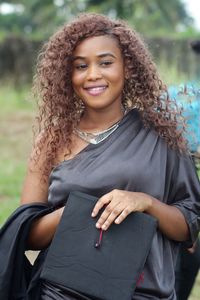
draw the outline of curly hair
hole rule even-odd
[[[38,58],[38,62],[33,86],[34,94],[38,97],[39,107],[39,114],[37,118],[38,129],[37,134],[42,132],[42,137],[35,147],[37,148],[35,159],[37,161],[45,143],[47,143],[45,163],[46,175],[50,171],[58,153],[59,148],[65,144],[69,154],[71,147],[71,136],[80,114],[80,101],[75,97],[71,81],[73,52],[79,43],[86,38],[97,36],[107,35],[117,39],[124,59],[125,68],[128,70],[128,79],[126,77],[123,92],[123,102],[124,106],[133,107],[137,107],[140,112],[144,125],[152,127],[156,130],[159,136],[163,137],[171,148],[176,148],[181,152],[185,151],[187,147],[186,142],[183,136],[184,126],[180,112],[173,101],[169,99],[167,88],[160,79],[155,66],[148,50],[141,37],[122,20],[112,20],[103,15],[89,13],[80,15],[69,24],[65,25],[52,36],[48,42],[44,45]]]

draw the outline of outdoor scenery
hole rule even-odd
[[[162,78],[168,86],[171,97],[175,97],[179,105],[184,108],[189,128],[195,139],[189,141],[192,151],[196,157],[195,161],[198,174],[200,174],[200,125],[200,29],[198,29],[183,0],[72,0],[15,0],[11,1],[0,1],[0,154],[0,226],[19,204],[20,195],[26,170],[26,165],[32,143],[32,127],[37,108],[31,97],[31,87],[37,56],[42,45],[52,33],[58,29],[60,25],[70,20],[80,12],[96,12],[106,14],[114,18],[119,17],[125,20],[138,31],[140,32],[147,44],[158,67]],[[200,278],[198,277],[189,300],[200,300]]]

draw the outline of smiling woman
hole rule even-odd
[[[70,257],[70,266],[73,266],[70,278],[76,280],[75,273],[83,253],[82,249],[89,244],[90,236],[85,238],[81,249],[76,249],[77,257],[62,252],[64,242],[70,247],[74,229],[68,224],[72,234],[66,239],[57,240],[55,234],[57,227],[62,225],[64,206],[68,210],[67,200],[74,191],[98,198],[87,216],[79,212],[80,206],[76,208],[74,221],[84,218],[84,232],[89,217],[94,223],[93,230],[99,232],[99,242],[103,239],[103,232],[111,233],[113,227],[118,231],[127,223],[130,216],[137,212],[157,220],[158,228],[150,244],[148,257],[143,266],[143,270],[137,272],[138,285],[133,290],[131,281],[128,285],[132,292],[129,296],[119,300],[133,300],[156,299],[175,300],[174,277],[174,267],[180,243],[184,242],[191,246],[198,235],[200,220],[200,185],[191,160],[188,155],[186,142],[183,136],[184,126],[181,113],[176,109],[176,105],[169,98],[166,87],[160,79],[155,66],[140,36],[124,22],[120,20],[112,20],[105,16],[96,14],[84,14],[64,26],[49,40],[40,53],[34,85],[34,89],[39,98],[39,108],[38,127],[25,181],[21,201],[28,208],[36,202],[50,207],[51,212],[31,223],[31,228],[26,241],[30,249],[37,249],[41,250],[36,267],[42,268],[49,245],[56,245],[61,251],[61,268],[65,270],[64,260],[66,256]],[[28,295],[33,286],[37,290],[38,298],[28,298],[44,300],[53,299],[61,300],[96,299],[96,289],[100,295],[100,300],[115,300],[112,296],[116,291],[111,289],[111,296],[107,297],[99,291],[98,281],[105,282],[96,269],[94,271],[98,279],[92,290],[89,283],[82,288],[72,289],[68,284],[69,278],[62,278],[63,285],[56,280],[51,280],[43,275],[29,284]],[[90,277],[87,264],[83,264],[86,278]],[[56,276],[58,268],[57,262],[50,274]],[[118,278],[118,266],[116,264],[114,280]],[[100,248],[97,255],[103,255],[104,248]],[[128,247],[127,243],[123,243],[119,245],[124,249]],[[116,288],[123,291],[123,283]],[[65,233],[66,227],[60,230]],[[131,247],[130,254],[134,254]]]

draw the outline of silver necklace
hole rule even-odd
[[[104,130],[96,133],[91,133],[82,131],[78,128],[75,128],[75,133],[82,139],[88,143],[95,144],[97,144],[104,140],[116,130],[119,126],[120,120],[119,121],[107,129]]]

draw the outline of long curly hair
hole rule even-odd
[[[81,104],[74,93],[71,81],[73,52],[78,44],[86,38],[96,36],[107,35],[117,39],[124,59],[125,68],[128,70],[128,79],[126,77],[123,92],[123,102],[124,106],[133,107],[137,107],[140,112],[144,125],[145,126],[153,127],[157,132],[159,136],[163,137],[171,148],[175,148],[182,152],[187,149],[186,141],[183,136],[184,126],[180,112],[173,101],[169,99],[167,88],[160,79],[150,54],[146,46],[141,37],[122,20],[112,20],[103,15],[89,13],[80,15],[70,23],[65,25],[53,35],[50,39],[43,47],[39,55],[33,87],[34,95],[38,98],[39,112],[37,119],[37,130],[34,135],[40,135],[39,142],[35,143],[35,150],[34,160],[38,161],[42,148],[46,143],[45,168],[46,175],[48,175],[55,162],[59,149],[65,145],[69,155],[72,143],[71,136],[80,114]]]

